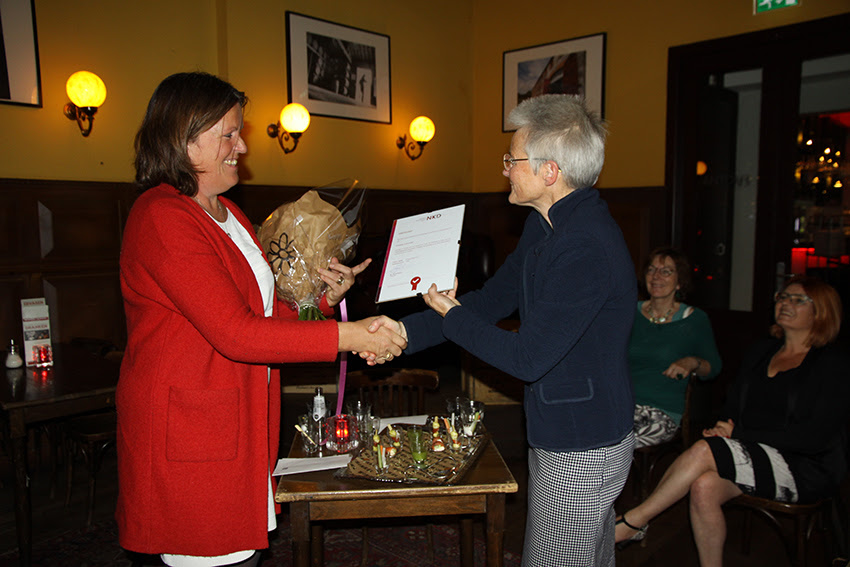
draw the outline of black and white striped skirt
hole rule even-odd
[[[720,476],[735,483],[745,493],[773,500],[792,503],[798,501],[798,493],[795,480],[784,458],[775,448],[763,444],[735,439],[719,437],[709,437],[704,439],[709,443]]]

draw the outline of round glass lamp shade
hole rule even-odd
[[[100,107],[106,99],[106,88],[104,82],[96,74],[86,71],[78,71],[69,77],[66,84],[66,91],[72,103],[78,107]]]
[[[429,142],[433,137],[435,133],[435,126],[432,120],[425,116],[419,116],[412,121],[410,125],[409,130],[412,139],[417,142]]]
[[[290,103],[283,108],[280,115],[280,122],[283,129],[290,133],[303,133],[308,127],[310,123],[310,116],[309,112],[303,105],[296,103]]]

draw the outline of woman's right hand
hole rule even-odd
[[[369,332],[375,333],[382,329],[387,329],[399,335],[404,339],[406,349],[408,337],[406,329],[400,321],[395,320],[383,315],[370,319],[370,323],[368,327]],[[379,364],[391,359],[378,356],[374,351],[353,351],[353,354],[359,355],[362,359],[366,360],[369,365]]]
[[[374,317],[358,321],[338,323],[339,327],[339,352],[349,351],[360,353],[369,353],[365,358],[369,364],[381,364],[400,355],[407,344],[406,338],[398,332],[400,325],[380,325],[376,327],[372,324],[378,318]]]
[[[730,438],[734,427],[734,421],[730,419],[725,421],[718,421],[713,428],[708,428],[703,430],[703,437],[721,437]]]

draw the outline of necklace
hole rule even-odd
[[[658,324],[664,323],[668,321],[668,318],[672,315],[673,311],[672,305],[663,316],[656,316],[654,310],[650,303],[648,308],[649,316],[648,318],[651,323]]]
[[[220,200],[216,200],[216,205],[215,210],[216,211],[212,212],[205,207],[197,196],[192,197],[192,199],[197,202],[200,207],[209,215],[214,219],[219,222],[224,222],[222,221],[218,221],[217,215],[220,216],[224,216],[226,221],[225,210]]]

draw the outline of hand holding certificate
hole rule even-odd
[[[378,289],[377,303],[406,298],[425,293],[432,284],[436,285],[438,291],[446,291],[454,288],[464,210],[464,204],[453,207],[398,219],[394,221],[386,258]]]
[[[378,303],[425,294],[425,302],[442,316],[450,309],[459,304],[455,299],[457,281],[455,275],[457,266],[464,209],[464,204],[452,207],[395,220],[392,231],[376,299]],[[380,316],[371,321],[367,330],[374,333],[383,326],[407,340],[405,329],[399,322],[384,316]],[[393,357],[365,351],[358,354],[371,365],[389,360]]]
[[[443,292],[439,292],[436,287],[436,284],[432,284],[423,298],[427,306],[444,318],[448,311],[454,307],[461,304],[455,299],[457,290],[457,278],[455,278],[455,286],[450,290]]]

